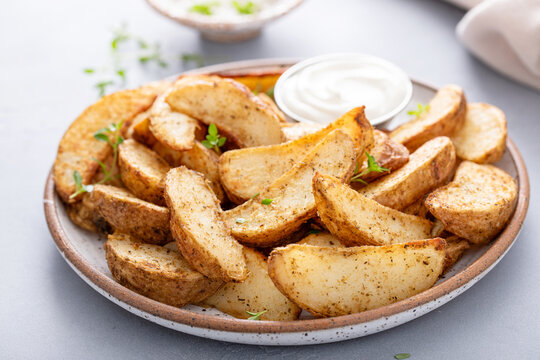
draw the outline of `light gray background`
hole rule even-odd
[[[72,1],[4,1],[0,16],[0,223],[2,229],[0,273],[0,359],[97,359],[120,358],[214,359],[268,358],[301,359],[392,359],[395,353],[409,352],[414,359],[538,359],[540,355],[540,253],[539,196],[536,185],[540,179],[540,93],[521,86],[495,73],[473,58],[461,47],[454,34],[454,29],[464,12],[438,1],[325,1],[308,0],[296,11],[269,26],[261,37],[241,44],[225,45],[204,41],[194,31],[177,25],[153,12],[142,0]],[[516,141],[528,165],[532,188],[531,204],[526,222],[517,243],[493,271],[466,293],[430,314],[394,329],[356,340],[319,346],[279,348],[227,344],[186,335],[156,325],[131,314],[110,302],[89,287],[68,267],[55,248],[44,219],[41,200],[45,178],[54,158],[58,142],[67,126],[96,96],[91,80],[80,71],[84,67],[101,65],[107,57],[111,26],[125,20],[133,31],[151,40],[159,40],[169,53],[197,52],[227,61],[253,58],[310,56],[333,51],[355,51],[375,54],[395,62],[412,75],[437,85],[456,83],[464,87],[469,100],[494,103],[506,112],[511,137]],[[161,72],[150,72],[149,78],[169,75],[182,70],[179,64]]]

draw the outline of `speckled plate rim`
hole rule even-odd
[[[481,256],[466,268],[446,280],[423,292],[398,302],[375,309],[359,313],[330,318],[289,321],[252,321],[208,315],[170,306],[153,300],[138,294],[122,286],[92,266],[72,245],[61,224],[56,208],[60,200],[55,193],[52,169],[47,178],[44,194],[44,208],[47,224],[58,249],[66,260],[95,287],[99,288],[127,306],[132,307],[157,318],[196,328],[242,333],[266,333],[270,334],[319,331],[362,324],[412,310],[447,295],[484,275],[489,269],[493,267],[512,245],[520,231],[526,216],[530,195],[530,187],[527,169],[522,157],[513,141],[507,138],[507,149],[516,166],[518,186],[518,199],[515,210],[506,227]],[[195,70],[189,73],[209,73],[238,72],[264,68],[283,69],[293,64],[297,59],[264,59],[237,62],[211,66]],[[436,91],[434,87],[418,81],[413,82]]]

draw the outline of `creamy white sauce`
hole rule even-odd
[[[410,81],[404,72],[390,63],[375,57],[350,54],[321,57],[321,61],[315,61],[305,66],[300,65],[296,71],[293,67],[289,76],[285,73],[284,80],[279,82],[276,90],[278,103],[288,115],[300,121],[305,120],[317,123],[326,124],[332,122],[351,109],[362,105],[366,105],[366,115],[369,120],[375,122],[404,104],[410,94]]]
[[[232,0],[159,0],[160,7],[175,16],[192,16],[202,20],[207,20],[211,22],[216,22],[239,21],[260,16],[271,8],[284,2],[284,0],[251,0],[254,5],[255,10],[253,14],[240,14],[235,7]],[[195,5],[202,5],[210,5],[211,15],[200,14],[189,10]],[[249,0],[237,0],[240,5],[248,4]]]

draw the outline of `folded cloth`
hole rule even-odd
[[[457,26],[456,32],[459,38],[468,50],[481,60],[496,70],[519,82],[540,90],[540,0],[485,0],[468,12]],[[467,0],[461,0],[464,4]]]

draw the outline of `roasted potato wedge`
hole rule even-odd
[[[390,138],[395,141],[404,145],[412,152],[428,141],[439,136],[451,136],[463,126],[465,120],[466,110],[466,99],[463,91],[459,86],[453,85],[447,85],[439,90],[433,99],[430,101],[428,110],[420,115],[417,119],[408,122],[398,127],[390,133]]]
[[[501,231],[513,212],[517,197],[518,188],[515,180],[503,170],[490,165],[481,165],[468,161],[464,161],[460,165],[452,182],[432,192],[427,198],[425,204],[433,216],[442,222],[446,230],[463,238],[475,244],[483,244],[488,242]]]
[[[456,151],[457,156],[462,159],[471,161],[482,164],[487,163],[492,163],[500,160],[506,147],[507,128],[505,115],[500,109],[492,105],[481,103],[468,104],[464,125],[452,138]]]
[[[421,197],[417,200],[403,209],[401,211],[406,214],[412,215],[424,218],[428,218],[429,212],[425,205],[425,198],[426,200],[428,194],[425,194],[425,195]]]
[[[167,208],[147,202],[136,197],[127,190],[107,185],[95,185],[92,193],[93,201],[98,212],[115,230],[132,236],[140,241],[152,244],[163,244],[172,240],[169,225],[170,213]]]
[[[346,248],[313,246],[295,244],[275,249],[269,257],[269,273],[274,283],[282,293],[302,308],[317,316],[339,316],[373,309],[399,301],[419,293],[431,287],[442,273],[445,259],[445,241],[438,238],[434,239],[384,246],[366,246]]]
[[[470,245],[468,241],[453,234],[452,236],[445,238],[447,244],[445,250],[445,261],[443,273],[446,273],[464,254],[470,247]]]
[[[156,96],[154,92],[142,88],[140,89],[122,91],[105,96],[89,107],[70,125],[60,142],[54,168],[54,178],[57,191],[61,198],[66,202],[73,203],[80,200],[80,196],[73,198],[69,198],[77,190],[73,172],[78,171],[81,176],[82,184],[89,184],[99,168],[99,163],[92,159],[96,159],[103,162],[112,152],[111,146],[104,142],[94,139],[94,133],[100,129],[109,126],[112,122],[117,124],[130,120],[140,113],[148,109],[152,104]]]
[[[414,202],[425,194],[444,183],[453,172],[456,160],[454,147],[451,141],[448,137],[439,137],[429,141],[422,146],[410,155],[408,163],[394,172],[360,189],[359,192],[363,195],[378,202],[383,205],[398,210],[403,209]]]
[[[256,96],[245,86],[230,79],[224,79],[216,76],[198,75],[182,76],[176,81],[172,89],[165,99],[173,110],[190,116],[199,120],[208,125],[214,123],[222,133],[240,147],[249,147],[276,144],[282,142],[282,136],[279,119],[269,105]]]
[[[230,231],[222,219],[222,212],[217,198],[211,189],[207,180],[200,174],[182,166],[177,168],[170,170],[166,177],[165,184],[165,198],[171,213],[171,231],[179,250],[189,263],[197,270],[210,278],[228,281],[236,280],[241,281],[245,280],[248,273],[241,245],[230,235]]]
[[[104,245],[108,266],[113,276],[119,283],[136,292],[152,299],[172,306],[181,307],[189,303],[200,302],[215,292],[223,283],[218,280],[212,280],[195,271],[191,267],[179,253],[160,246],[135,242],[130,236],[123,234],[112,234]]]
[[[249,246],[262,247],[269,247],[279,244],[288,236],[300,228],[303,223],[316,215],[315,201],[311,184],[314,173],[319,172],[333,175],[343,181],[349,181],[355,166],[356,152],[352,139],[344,132],[338,129],[329,134],[325,139],[315,146],[307,156],[295,165],[286,173],[257,195],[245,203],[233,209],[223,212],[225,221],[231,229],[232,235],[242,243]]]
[[[240,149],[226,152],[220,157],[219,168],[222,185],[231,200],[238,203],[245,201],[271,184],[277,179],[291,169],[294,165],[300,161],[323,139],[331,132],[336,129],[341,129],[351,137],[358,153],[363,153],[364,149],[369,149],[373,142],[373,133],[372,128],[364,113],[364,108],[360,107],[350,111],[337,120],[318,132],[307,135],[297,140],[276,145],[254,148]]]
[[[285,115],[279,108],[275,102],[265,93],[259,93],[257,96],[264,102],[268,105],[270,109],[274,112],[279,119],[281,124],[286,123],[287,119]]]
[[[163,192],[164,190],[164,179],[170,167],[166,161],[155,152],[134,140],[128,139],[119,146],[118,156],[118,160],[122,181],[130,191],[138,197],[149,202],[160,205],[164,204]]]
[[[281,293],[275,286],[268,274],[268,268],[265,256],[253,249],[244,247],[244,253],[249,274],[245,281],[240,283],[232,282],[226,284],[215,293],[204,301],[203,304],[214,307],[221,311],[238,318],[248,319],[251,315],[246,312],[256,313],[267,310],[260,316],[259,320],[296,320],[301,312],[300,308]]]
[[[69,217],[74,224],[86,230],[98,233],[105,234],[110,233],[112,230],[110,225],[97,210],[94,200],[91,193],[85,193],[81,195],[81,201],[71,204],[67,204],[66,211]]]
[[[312,134],[322,129],[324,125],[299,122],[295,123],[286,122],[281,124],[282,130],[284,136],[284,140],[287,142],[297,140],[307,135]]]
[[[375,201],[367,198],[343,183],[338,179],[329,175],[316,174],[313,180],[313,190],[318,214],[327,229],[346,246],[373,245],[388,245],[435,237],[431,234],[433,224],[426,219],[406,214],[379,204]]]
[[[222,77],[231,79],[236,81],[248,87],[251,91],[255,91],[259,93],[265,93],[273,88],[284,70],[279,69],[279,70],[261,73],[235,74],[237,75],[217,74]]]
[[[305,245],[321,246],[334,247],[344,247],[344,246],[337,237],[328,232],[322,232],[318,233],[314,233],[310,234],[296,244]]]

